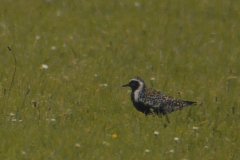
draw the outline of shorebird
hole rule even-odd
[[[171,97],[162,92],[150,87],[146,86],[145,82],[139,77],[134,77],[136,78],[131,79],[129,83],[121,87],[131,87],[132,91],[131,95],[131,99],[135,108],[146,115],[153,114],[161,114],[165,115],[166,114],[177,110],[181,110],[183,107],[190,106],[196,104],[196,102],[188,101],[184,101],[177,99]]]

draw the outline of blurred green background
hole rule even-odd
[[[98,160],[115,159],[211,159],[239,159],[240,145],[239,87],[240,27],[240,1],[232,0],[195,1],[189,0],[182,1],[174,0],[151,0],[147,1],[107,0],[98,1],[76,0],[69,1],[55,0],[38,0],[34,1],[26,0],[2,0],[0,7],[1,14],[0,21],[0,139],[0,159],[94,159]],[[163,117],[146,116],[135,109],[130,99],[130,89],[120,87],[137,75],[142,77],[148,85],[158,89],[174,97],[179,98],[179,91],[183,100],[196,101],[204,105],[186,108],[168,115],[170,123]],[[13,53],[17,60],[16,73],[12,84],[12,79],[14,71],[14,60]],[[8,50],[7,45],[11,48],[12,52]]]

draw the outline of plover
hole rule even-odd
[[[150,87],[146,86],[145,82],[139,77],[134,77],[128,84],[121,86],[124,87],[131,87],[132,90],[131,97],[133,104],[137,110],[147,115],[150,114],[162,114],[164,115],[168,113],[172,112],[176,110],[179,110],[186,106],[190,106],[196,104],[196,102],[188,101],[184,101],[177,99],[171,97],[162,92]]]

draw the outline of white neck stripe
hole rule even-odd
[[[140,91],[142,91],[144,84],[144,83],[138,80],[137,81],[139,82],[139,86],[137,90],[135,90],[134,95],[134,99],[137,103],[138,102],[139,96]],[[135,80],[134,78],[133,80]]]

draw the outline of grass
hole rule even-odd
[[[120,1],[39,1],[3,1],[0,6],[1,11],[0,28],[0,86],[1,90],[0,97],[0,135],[1,139],[0,148],[0,159],[152,159],[239,159],[240,142],[239,135],[239,71],[239,55],[240,25],[238,1],[189,1],[163,0],[139,1],[133,2],[124,0]],[[184,100],[198,101],[204,105],[185,108],[181,111],[172,113],[167,116],[171,123],[167,123],[166,117],[160,117],[146,116],[135,109],[130,100],[128,89],[120,87],[137,75],[141,76],[147,84],[173,96],[178,98],[178,91]],[[17,70],[10,92],[9,91],[14,70],[14,58],[6,46],[10,46],[17,59]],[[48,65],[48,69],[41,69],[42,64]],[[153,135],[155,131],[159,132],[158,136]]]

